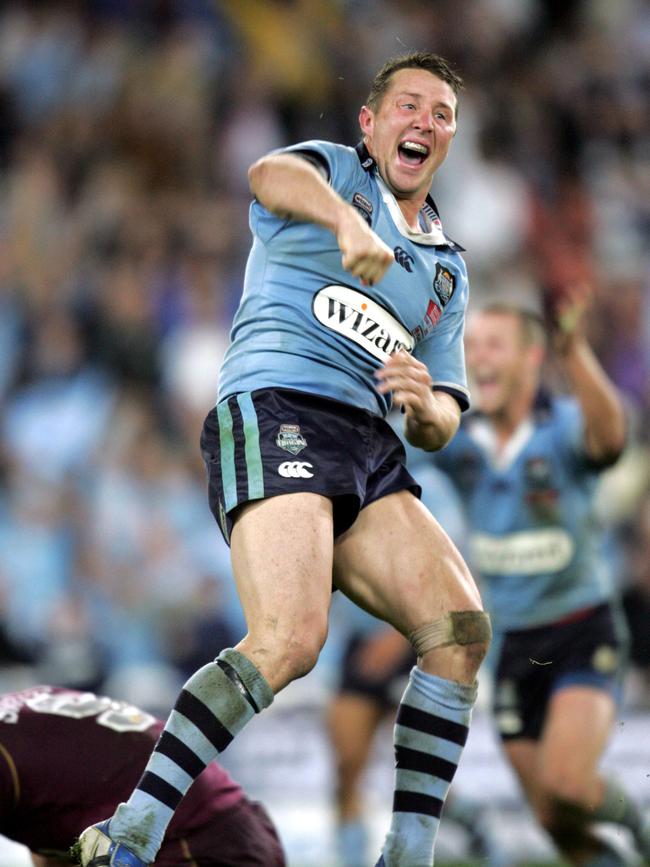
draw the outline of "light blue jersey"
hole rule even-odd
[[[380,393],[373,375],[397,349],[406,349],[427,366],[436,388],[453,394],[463,409],[469,405],[462,342],[468,289],[466,269],[457,245],[444,235],[431,198],[421,212],[422,233],[410,230],[394,197],[385,186],[365,148],[355,149],[321,141],[310,141],[288,149],[316,163],[336,191],[357,209],[380,238],[394,251],[396,259],[377,286],[366,287],[341,266],[342,255],[332,232],[316,224],[278,218],[254,200],[250,210],[250,224],[254,239],[246,270],[243,296],[232,327],[231,342],[220,372],[219,401],[235,393],[271,387],[289,388],[338,400],[385,417],[391,397]]]
[[[599,536],[592,505],[599,469],[589,459],[583,447],[583,418],[578,402],[569,398],[552,398],[541,394],[533,415],[515,433],[503,454],[496,456],[491,424],[478,413],[465,416],[458,433],[448,446],[434,455],[419,452],[408,467],[419,481],[418,461],[432,462],[451,477],[465,505],[469,530],[469,561],[480,577],[483,600],[497,631],[526,628],[556,621],[578,610],[603,602],[613,596],[613,582],[604,557],[599,552]],[[422,499],[427,502],[426,487]]]

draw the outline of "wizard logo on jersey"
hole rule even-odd
[[[455,278],[452,272],[439,262],[436,265],[436,270],[433,283],[433,287],[439,299],[442,306],[444,307],[448,304],[452,297],[455,289]]]
[[[307,442],[302,434],[298,425],[290,424],[282,424],[276,438],[276,445],[294,455],[296,455],[305,448],[307,447]]]

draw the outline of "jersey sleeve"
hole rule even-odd
[[[359,159],[354,149],[338,144],[320,140],[311,140],[291,146],[279,152],[284,153],[292,153],[304,157],[320,166],[326,174],[326,178],[332,187],[344,198],[352,194],[354,182],[360,170],[359,165]]]
[[[459,285],[440,320],[427,338],[416,346],[413,355],[427,366],[433,381],[433,389],[447,392],[455,398],[464,412],[470,405],[470,394],[468,389],[463,340],[468,293],[467,277],[463,266],[460,278]]]
[[[318,169],[324,178],[342,198],[351,198],[360,169],[358,157],[354,149],[335,143],[319,140],[310,140],[274,151],[273,154],[291,154],[304,157]],[[285,217],[280,217],[270,212],[258,201],[254,199],[250,211],[250,224],[252,230],[265,244],[290,221]]]

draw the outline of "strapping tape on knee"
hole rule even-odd
[[[492,636],[492,630],[489,614],[482,611],[458,611],[449,613],[432,623],[422,626],[410,633],[409,640],[419,657],[436,648],[448,646],[452,644],[465,645],[476,643],[489,643]]]

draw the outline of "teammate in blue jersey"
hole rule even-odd
[[[398,713],[395,732],[397,769],[391,826],[378,863],[387,867],[430,867],[441,809],[468,734],[478,671],[492,633],[475,584],[455,547],[418,499],[419,488],[405,467],[403,446],[383,417],[393,401],[404,409],[405,435],[414,446],[438,450],[453,437],[467,400],[462,338],[468,279],[458,246],[445,236],[429,192],[434,174],[445,158],[455,133],[460,79],[440,56],[419,52],[393,59],[377,74],[359,119],[364,142],[357,150],[314,140],[263,158],[250,168],[252,249],[246,272],[244,291],[220,377],[218,405],[207,418],[201,442],[209,474],[211,508],[231,546],[233,571],[249,630],[242,642],[199,670],[186,684],[137,789],[110,820],[88,829],[81,837],[84,864],[151,864],[168,822],[193,778],[281,689],[313,668],[326,637],[332,585],[409,638],[418,656]]]
[[[595,358],[579,327],[581,301],[578,292],[567,292],[556,315],[555,352],[574,396],[554,397],[539,388],[547,335],[538,317],[506,304],[487,306],[471,318],[466,341],[467,360],[477,399],[477,410],[466,416],[454,441],[434,458],[436,466],[449,474],[465,504],[470,532],[470,558],[482,580],[481,589],[493,620],[497,653],[493,712],[506,753],[539,820],[569,863],[602,867],[616,867],[627,862],[592,832],[594,822],[612,822],[629,827],[644,858],[650,858],[650,826],[619,784],[602,776],[598,765],[613,726],[625,639],[619,623],[612,578],[598,549],[599,536],[593,510],[593,492],[600,471],[614,461],[625,446],[626,424],[620,398]]]

